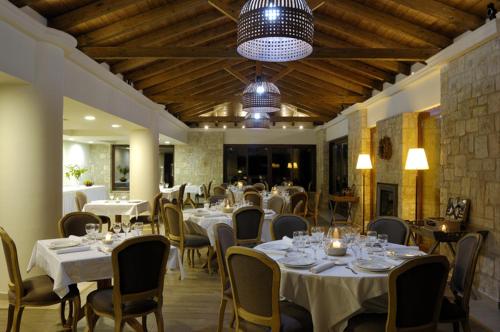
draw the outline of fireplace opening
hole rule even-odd
[[[398,216],[398,184],[377,183],[377,203],[376,216]]]

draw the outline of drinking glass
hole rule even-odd
[[[317,252],[321,247],[323,245],[324,231],[324,227],[318,226],[313,226],[311,229],[311,233],[310,242],[314,251],[315,257],[318,257]]]
[[[122,226],[122,230],[123,230],[125,234],[125,238],[127,238],[131,227],[131,223],[128,221],[123,221],[121,225]]]
[[[112,194],[110,194],[109,197],[110,200],[114,200],[115,196]]]
[[[116,235],[117,236],[119,236],[119,234],[121,230],[121,224],[115,222],[112,227],[113,231]]]
[[[367,234],[367,242],[371,245],[373,245],[377,240],[377,232],[375,231],[368,231]]]
[[[135,224],[135,228],[138,236],[142,235],[143,229],[143,222],[136,222]]]
[[[85,230],[88,238],[90,242],[93,242],[94,238],[93,234],[94,236],[96,229],[96,227],[97,225],[93,223],[89,223],[85,225]]]
[[[301,231],[296,231],[294,232],[293,233],[293,239],[292,241],[294,248],[295,246],[300,253],[301,249],[305,247],[305,242],[304,235],[305,237],[305,232]]]
[[[378,241],[381,246],[383,250],[386,250],[388,242],[388,235],[386,234],[378,234]]]

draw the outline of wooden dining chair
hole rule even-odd
[[[244,193],[244,200],[249,202],[253,204],[253,206],[262,207],[263,205],[263,200],[262,196],[258,192],[250,191]]]
[[[449,263],[446,257],[441,255],[429,255],[409,260],[390,272],[388,281],[389,291],[388,314],[360,314],[350,319],[345,332],[402,332],[406,331],[417,332],[429,332],[436,331],[446,283],[449,269]]]
[[[268,199],[268,208],[274,211],[275,213],[280,214],[284,213],[286,203],[283,197],[276,195],[275,195]]]
[[[266,187],[264,183],[257,183],[253,184],[253,186],[257,191],[261,192],[266,190]]]
[[[300,216],[293,214],[283,214],[275,217],[271,222],[271,227],[270,231],[272,240],[281,240],[285,236],[292,238],[295,231],[305,231],[309,233],[309,222],[304,218]]]
[[[250,187],[248,187],[243,190],[243,192],[244,194],[250,192],[254,192],[258,193],[258,190],[252,186]]]
[[[226,188],[225,188],[221,186],[215,186],[213,192],[214,192],[214,196],[225,196],[226,194]]]
[[[233,294],[233,304],[236,316],[236,331],[246,331],[264,327],[273,332],[289,332],[296,331],[313,332],[312,315],[304,308],[296,304],[285,301],[280,301],[280,284],[281,272],[277,263],[264,253],[249,248],[233,246],[226,250],[226,259],[231,287]]]
[[[456,253],[451,280],[449,286],[453,295],[453,299],[444,296],[439,321],[442,323],[449,323],[453,324],[453,330],[459,332],[459,323],[462,327],[464,332],[470,332],[471,330],[469,323],[469,304],[476,267],[480,249],[482,245],[483,239],[482,235],[478,233],[472,233],[466,235],[457,242]]]
[[[114,284],[112,288],[95,290],[87,296],[86,315],[89,332],[93,332],[99,316],[106,317],[115,320],[115,332],[122,331],[124,325],[127,320],[134,319],[138,317],[142,317],[142,327],[146,331],[147,315],[154,313],[156,318],[158,332],[164,331],[164,325],[162,312],[164,280],[170,247],[170,242],[164,237],[160,235],[147,235],[126,240],[112,251],[113,278]]]
[[[88,201],[87,195],[81,191],[77,191],[76,193],[75,191],[75,203],[77,210],[77,211],[82,212],[85,205]],[[107,216],[99,216],[99,217],[104,225],[105,223],[108,227],[109,230],[111,226],[111,219]]]
[[[295,208],[293,210],[293,214],[299,216],[304,216],[306,214],[304,206],[304,201],[299,201],[295,206]]]
[[[21,321],[23,312],[25,307],[42,307],[69,302],[72,309],[68,321],[66,321],[61,308],[61,321],[62,325],[74,332],[77,332],[77,325],[79,316],[80,300],[78,289],[74,287],[70,287],[69,292],[65,297],[61,298],[53,291],[54,284],[52,279],[46,275],[40,275],[22,280],[20,271],[16,245],[7,232],[0,226],[0,236],[2,243],[9,277],[8,290],[8,302],[9,302],[6,326],[6,332],[10,332],[13,328],[13,332],[19,332],[21,328]]]
[[[207,187],[208,194],[209,198],[211,196],[211,192],[212,188],[213,180],[210,180]]]
[[[314,197],[311,203],[311,200],[309,200],[309,206],[307,210],[306,218],[310,218],[311,219],[314,226],[317,226],[319,213],[319,207],[321,199],[321,191],[318,191],[314,193]]]
[[[375,231],[379,234],[388,234],[388,242],[403,245],[407,245],[409,240],[410,233],[410,229],[408,223],[401,219],[396,217],[388,216],[380,216],[372,221],[367,225],[367,229],[371,231]]]
[[[70,212],[62,217],[59,221],[58,224],[59,235],[62,237],[68,237],[72,235],[81,237],[86,235],[85,225],[92,223],[98,225],[98,231],[102,233],[102,222],[100,218],[96,215],[92,213],[86,212]]]
[[[307,213],[307,209],[308,197],[306,193],[304,192],[296,192],[290,196],[290,207],[291,211],[295,214],[296,208],[298,203],[302,201],[303,207],[301,209],[297,210],[297,214],[301,214],[300,215],[305,217]]]
[[[215,249],[217,256],[217,263],[219,268],[219,272],[221,284],[221,302],[219,310],[218,332],[222,332],[223,328],[225,308],[226,308],[227,302],[232,302],[233,298],[227,271],[226,256],[227,249],[235,245],[234,232],[232,227],[223,223],[215,224]],[[235,318],[233,315],[233,324]]]
[[[239,209],[234,212],[232,218],[235,236],[235,241],[236,245],[253,246],[261,243],[261,238],[262,226],[264,218],[264,211],[259,207],[253,206],[248,207],[244,207]]]
[[[136,217],[134,216],[130,218],[130,222],[133,224],[137,222],[141,222],[145,225],[150,224],[151,226],[152,234],[159,234],[159,226],[161,215],[161,201],[163,197],[163,193],[159,192],[153,198],[153,206],[151,211],[147,211],[146,214],[140,215]]]
[[[212,247],[207,236],[192,234],[186,234],[184,228],[183,213],[177,205],[167,203],[163,206],[164,210],[164,215],[168,225],[168,230],[167,237],[173,246],[179,249],[181,256],[181,264],[183,264],[185,252],[187,250],[196,250],[204,248],[208,248],[208,269],[211,273],[211,267]],[[192,259],[192,263],[194,266],[194,260]]]
[[[178,197],[173,203],[178,205],[181,210],[184,208],[184,201],[185,189],[187,185],[186,182],[179,187]]]

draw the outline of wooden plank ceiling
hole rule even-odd
[[[236,106],[245,87],[258,74],[276,83],[282,93],[283,101],[305,116],[300,121],[324,122],[334,118],[343,108],[368,98],[373,90],[381,90],[384,82],[394,83],[396,74],[409,75],[411,63],[425,60],[451,43],[455,37],[468,30],[473,30],[485,22],[487,0],[307,0],[314,11],[315,29],[313,55],[307,59],[291,63],[256,63],[239,57],[236,53],[236,20],[244,0],[10,0],[19,7],[29,6],[48,19],[48,26],[65,31],[78,39],[78,47],[99,62],[108,62],[111,72],[123,75],[124,79],[154,101],[165,105],[169,112],[191,125],[204,121],[236,122],[242,120]],[[278,114],[272,116],[274,121],[294,121],[293,114]],[[225,104],[225,117],[214,117],[214,106]]]

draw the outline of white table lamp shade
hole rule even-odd
[[[426,156],[425,150],[422,148],[410,148],[408,151],[405,167],[406,170],[428,170],[429,168],[428,162]]]
[[[359,154],[356,166],[356,169],[372,169],[372,165],[370,155],[368,154]]]

